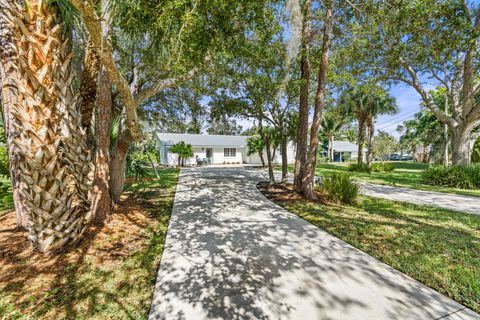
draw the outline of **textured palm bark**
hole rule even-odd
[[[330,40],[333,24],[333,11],[331,7],[326,8],[322,44],[322,52],[319,70],[318,83],[315,100],[314,115],[310,132],[310,144],[302,181],[302,190],[305,197],[311,200],[315,199],[314,188],[314,182],[319,140],[319,129],[322,116],[325,92],[329,63]]]
[[[80,240],[85,228],[85,212],[74,203],[75,189],[70,188],[77,183],[69,173],[63,159],[67,157],[64,149],[60,148],[61,143],[67,144],[71,141],[63,141],[64,132],[70,129],[70,124],[65,122],[65,117],[70,117],[68,99],[74,99],[71,95],[71,83],[66,74],[69,70],[70,56],[65,56],[68,44],[62,41],[60,25],[55,24],[58,20],[57,12],[43,2],[43,6],[39,7],[39,2],[30,0],[28,8],[17,8],[13,13],[11,19],[15,26],[14,35],[18,64],[19,79],[17,83],[19,90],[19,100],[12,109],[13,115],[23,128],[15,142],[21,156],[20,164],[22,181],[25,185],[24,193],[27,206],[29,239],[38,251],[43,252],[59,249],[66,244]]]
[[[27,218],[25,199],[21,191],[22,187],[19,164],[20,157],[17,149],[14,143],[19,134],[19,128],[15,126],[15,119],[12,113],[12,109],[18,102],[18,91],[17,82],[19,76],[17,70],[14,66],[17,62],[14,40],[13,27],[5,18],[9,9],[17,2],[9,0],[0,0],[0,75],[3,115],[4,121],[4,130],[7,137],[7,144],[9,161],[10,177],[12,184],[12,188],[16,217],[16,222],[17,228],[22,229],[26,228]]]
[[[91,210],[93,215],[93,220],[96,225],[103,225],[108,219],[111,212],[112,202],[109,191],[110,167],[110,156],[109,152],[110,144],[110,133],[112,113],[112,85],[108,75],[103,69],[99,78],[99,84],[96,97],[97,114],[96,115],[95,141],[96,146],[95,157],[95,167],[92,197],[92,206]]]
[[[87,143],[87,138],[86,129],[82,126],[80,109],[79,108],[79,94],[74,94],[73,85],[73,78],[71,62],[72,56],[71,49],[72,37],[72,33],[65,33],[62,37],[62,42],[56,55],[54,55],[55,73],[54,80],[56,100],[56,109],[60,116],[60,128],[62,152],[63,153],[62,160],[65,162],[68,173],[72,175],[74,180],[74,185],[71,189],[71,193],[74,194],[74,204],[79,205],[79,209],[85,212],[89,211],[90,205],[89,193],[91,189],[92,183],[93,166],[92,162],[90,149]]]
[[[85,54],[84,63],[84,67],[82,73],[80,88],[81,98],[80,107],[82,127],[87,131],[87,142],[90,147],[93,146],[95,139],[93,136],[92,123],[97,91],[97,81],[99,76],[100,64],[99,58],[94,48],[93,43],[89,40]]]
[[[296,139],[296,153],[294,179],[294,189],[298,192],[302,192],[302,184],[307,148],[308,132],[309,110],[309,93],[311,70],[310,57],[309,53],[312,34],[310,16],[311,18],[311,5],[309,0],[306,0],[303,8],[304,14],[302,36],[301,61],[301,78],[302,80],[300,92],[299,116],[299,120]]]

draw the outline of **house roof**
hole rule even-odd
[[[182,141],[193,146],[197,146],[222,147],[224,146],[229,147],[241,147],[246,146],[247,142],[248,136],[222,135],[213,135],[191,134],[165,133],[156,133],[157,138],[161,144],[169,146]]]
[[[333,147],[334,151],[339,152],[357,152],[358,150],[358,145],[356,144],[354,144],[348,141],[333,141]]]

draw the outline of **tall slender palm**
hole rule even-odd
[[[343,127],[344,123],[342,117],[338,115],[331,112],[326,112],[323,116],[321,124],[321,134],[327,139],[328,143],[328,158],[330,161],[334,161],[333,144],[335,134]]]
[[[369,168],[373,160],[373,139],[375,131],[375,120],[378,116],[387,115],[392,115],[397,113],[398,109],[395,98],[391,97],[386,91],[381,88],[378,88],[379,90],[374,91],[370,97],[371,99],[370,103],[368,104],[369,108],[367,124],[368,134],[368,139],[367,164]]]
[[[390,96],[386,90],[378,85],[367,84],[363,84],[353,88],[351,88],[344,92],[340,101],[342,107],[342,111],[357,118],[358,124],[358,164],[363,163],[363,149],[366,136],[365,132],[368,127],[368,149],[367,160],[369,167],[373,159],[373,147],[374,125],[375,118],[381,115],[398,113],[398,109],[394,98]]]
[[[88,184],[89,154],[83,139],[85,135],[79,124],[80,118],[76,112],[77,99],[72,90],[72,78],[70,64],[70,46],[61,29],[61,20],[57,6],[40,0],[23,1],[25,5],[11,12],[11,20],[15,27],[15,37],[19,75],[18,83],[19,93],[19,100],[12,112],[23,129],[15,141],[22,159],[20,166],[23,180],[26,186],[24,191],[27,207],[29,238],[39,252],[44,252],[57,249],[70,242],[79,240],[85,228]]]

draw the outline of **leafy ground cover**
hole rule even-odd
[[[352,172],[348,171],[348,163],[318,164],[316,172],[317,175],[325,175],[337,172],[349,172],[355,179],[371,183],[415,189],[441,192],[475,196],[480,197],[480,189],[468,190],[463,189],[437,186],[428,185],[422,182],[422,173],[428,166],[428,164],[411,162],[392,161],[391,163],[395,168],[395,170],[391,172],[373,172],[369,173],[361,172]]]
[[[360,197],[356,205],[326,205],[321,202],[309,202],[300,197],[290,189],[284,187],[272,186],[268,190],[260,188],[269,198],[302,218],[334,235],[380,260],[476,311],[480,313],[480,216],[455,212],[426,206],[422,206],[366,197]]]
[[[0,287],[0,318],[15,319],[142,319],[147,317],[157,269],[162,252],[178,177],[178,169],[160,169],[160,179],[148,178],[141,182],[132,181],[105,228],[89,227],[84,238],[78,247],[51,257],[34,253],[26,239],[25,232],[16,231],[14,212],[10,212],[0,217]]]

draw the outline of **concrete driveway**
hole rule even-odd
[[[360,182],[360,189],[361,193],[368,196],[382,198],[395,201],[404,202],[437,207],[450,210],[473,214],[480,215],[480,197],[469,196],[431,191],[419,190],[403,188]]]
[[[340,320],[430,319],[467,320],[480,319],[479,315],[345,243],[267,200],[255,187],[264,174],[253,169],[225,168],[182,169],[164,251],[159,270],[149,319],[186,319],[190,320],[211,319],[310,319]]]

